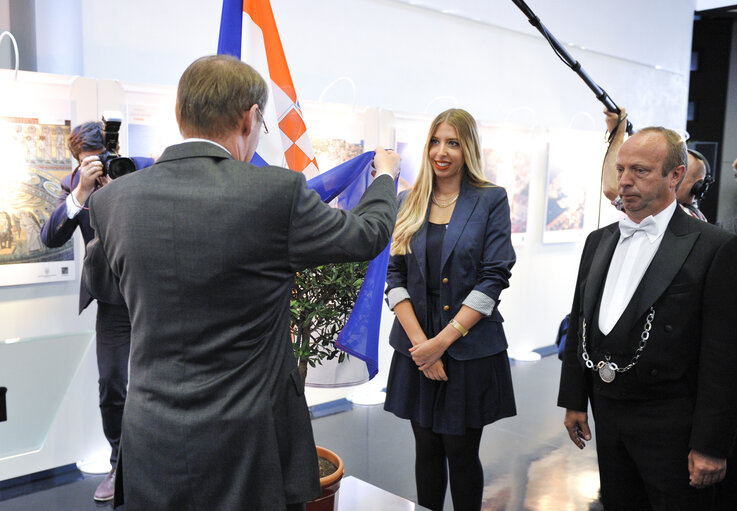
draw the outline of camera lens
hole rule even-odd
[[[106,168],[107,172],[111,179],[115,179],[122,176],[130,173],[136,170],[135,165],[131,158],[121,157],[113,158],[104,164]]]

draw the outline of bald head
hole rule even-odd
[[[692,190],[695,183],[705,178],[705,167],[704,163],[690,152],[688,154],[688,163],[684,177],[677,187],[677,199],[679,203],[685,203],[690,204],[695,201],[695,197],[692,193]]]

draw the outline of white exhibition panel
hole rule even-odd
[[[55,335],[94,329],[94,310],[86,312],[80,319],[77,315],[78,305],[79,277],[81,269],[81,256],[84,250],[80,235],[75,235],[75,280],[30,285],[0,286],[0,339]],[[0,117],[29,117],[41,119],[68,120],[74,125],[80,119],[89,120],[97,118],[97,82],[91,79],[38,73],[20,72],[16,81],[13,71],[0,70],[0,96],[3,100],[0,104]]]
[[[8,421],[0,423],[0,481],[86,460],[108,460],[110,449],[101,428],[97,403],[97,373],[93,332],[79,332],[34,338],[22,338],[17,342],[7,344],[0,341],[0,385],[7,387]]]
[[[78,315],[79,278],[84,250],[81,234],[74,235],[74,280],[35,284],[0,286],[0,385],[8,388],[8,421],[0,423],[0,481],[99,456],[109,457],[109,447],[102,431],[97,400],[97,374],[95,350],[91,349],[95,320],[96,307],[93,303],[82,315]],[[68,120],[73,124],[98,118],[97,81],[86,78],[25,72],[20,72],[16,81],[13,71],[0,69],[0,117],[26,117],[57,121]],[[25,439],[17,433],[18,427],[28,435]]]
[[[5,465],[1,462],[43,450],[50,431],[94,337],[93,331],[76,334],[0,340],[0,378],[3,387],[7,388],[7,420],[0,425],[0,467]],[[73,453],[68,462],[77,462],[77,453]]]

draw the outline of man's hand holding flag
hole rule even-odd
[[[223,0],[218,53],[232,55],[244,60],[262,75],[270,86],[270,100],[264,115],[266,125],[276,127],[262,137],[252,163],[256,165],[280,165],[307,174],[309,187],[317,192],[325,203],[336,200],[337,207],[352,210],[374,178],[372,164],[375,152],[364,153],[320,175],[291,78],[271,8],[268,0]],[[371,262],[352,313],[336,342],[337,346],[365,362],[370,380],[378,373],[378,338],[389,251],[389,246]]]

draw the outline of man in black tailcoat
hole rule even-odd
[[[712,486],[723,478],[737,422],[737,275],[737,237],[685,214],[677,205],[675,189],[687,167],[687,148],[678,133],[661,128],[645,128],[628,139],[617,154],[618,189],[627,218],[591,233],[584,247],[577,281],[561,375],[558,405],[566,409],[565,424],[572,441],[581,448],[591,439],[587,413],[589,402],[594,416],[602,501],[606,510],[707,510],[712,497]]]

